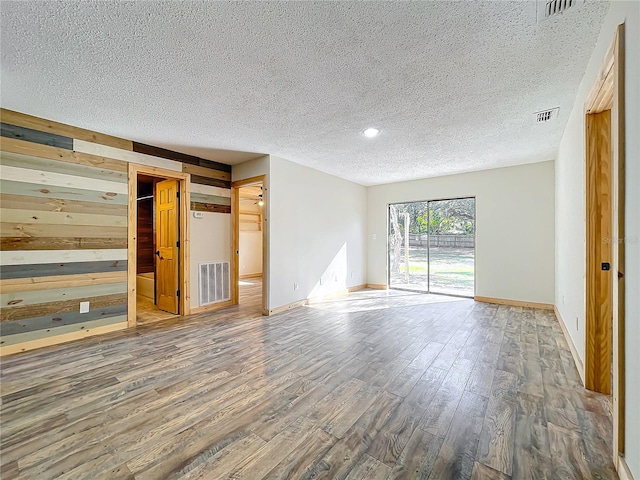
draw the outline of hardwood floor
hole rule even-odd
[[[239,314],[252,317],[259,317],[262,313],[262,277],[252,277],[252,278],[239,279]]]
[[[138,479],[286,479],[542,479],[617,478],[610,457],[611,422],[606,409],[606,398],[583,390],[558,324],[551,312],[493,305],[420,293],[367,291],[268,317],[246,315],[240,307],[169,320],[7,358],[2,361],[1,450],[1,478]]]

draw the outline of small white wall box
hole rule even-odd
[[[80,302],[80,306],[79,313],[88,313],[90,309],[90,302],[88,301],[82,301],[84,302]]]
[[[203,218],[204,216],[203,212],[195,211],[193,213],[193,217],[196,218]]]

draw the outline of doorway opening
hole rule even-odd
[[[187,175],[153,167],[129,164],[129,227],[128,274],[129,292],[128,297],[128,326],[153,322],[188,314],[188,240],[186,235],[188,218],[188,188]]]
[[[241,309],[249,315],[261,315],[267,313],[266,302],[266,244],[267,240],[265,215],[267,204],[267,192],[265,186],[265,176],[260,176],[232,183],[232,212],[234,223],[233,227],[232,256],[232,302],[239,305]]]
[[[388,284],[390,288],[428,293],[432,293],[468,297],[473,297],[475,292],[475,197],[460,198],[389,204],[388,209]]]

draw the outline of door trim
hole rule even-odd
[[[617,27],[610,47],[605,56],[601,70],[595,81],[584,107],[585,123],[585,170],[589,165],[589,138],[586,131],[589,115],[611,109],[611,211],[612,229],[610,241],[611,247],[612,294],[612,343],[613,359],[612,378],[613,414],[613,455],[614,465],[619,466],[619,454],[623,454],[625,449],[625,286],[624,277],[625,255],[625,72],[625,27],[624,23]],[[589,238],[589,208],[595,199],[585,196],[587,231],[586,235],[588,257],[590,242],[604,240]],[[594,284],[592,277],[593,273],[586,269],[586,298],[585,313],[589,312],[590,286]],[[587,318],[585,337],[585,346],[594,341]],[[585,351],[585,370],[592,361],[588,347]],[[618,271],[622,274],[621,278],[616,279]]]
[[[231,303],[235,305],[239,304],[239,289],[238,285],[239,277],[239,233],[240,221],[239,188],[257,184],[262,184],[263,190],[263,212],[262,219],[263,223],[262,234],[262,315],[270,315],[268,307],[269,275],[268,240],[268,204],[269,206],[268,189],[266,184],[267,174],[257,176],[235,181],[231,183],[231,216],[232,220],[231,231]]]
[[[179,256],[179,282],[181,295],[179,301],[179,316],[190,315],[190,241],[189,237],[190,213],[190,174],[183,173],[150,166],[128,163],[128,236],[127,269],[128,293],[127,324],[129,328],[137,325],[136,314],[136,296],[137,252],[136,244],[137,236],[137,181],[138,173],[165,179],[177,179],[179,184],[180,201],[179,239],[180,243]]]

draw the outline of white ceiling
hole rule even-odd
[[[360,2],[158,2],[1,2],[1,98],[3,107],[109,134],[230,163],[266,152],[364,185],[368,185],[554,159],[566,121],[609,3],[591,0],[537,26],[534,0],[514,1]],[[533,112],[559,106],[560,118],[545,125],[535,125]],[[366,139],[360,132],[371,125],[382,130],[378,138]],[[251,153],[225,156],[219,149]]]

